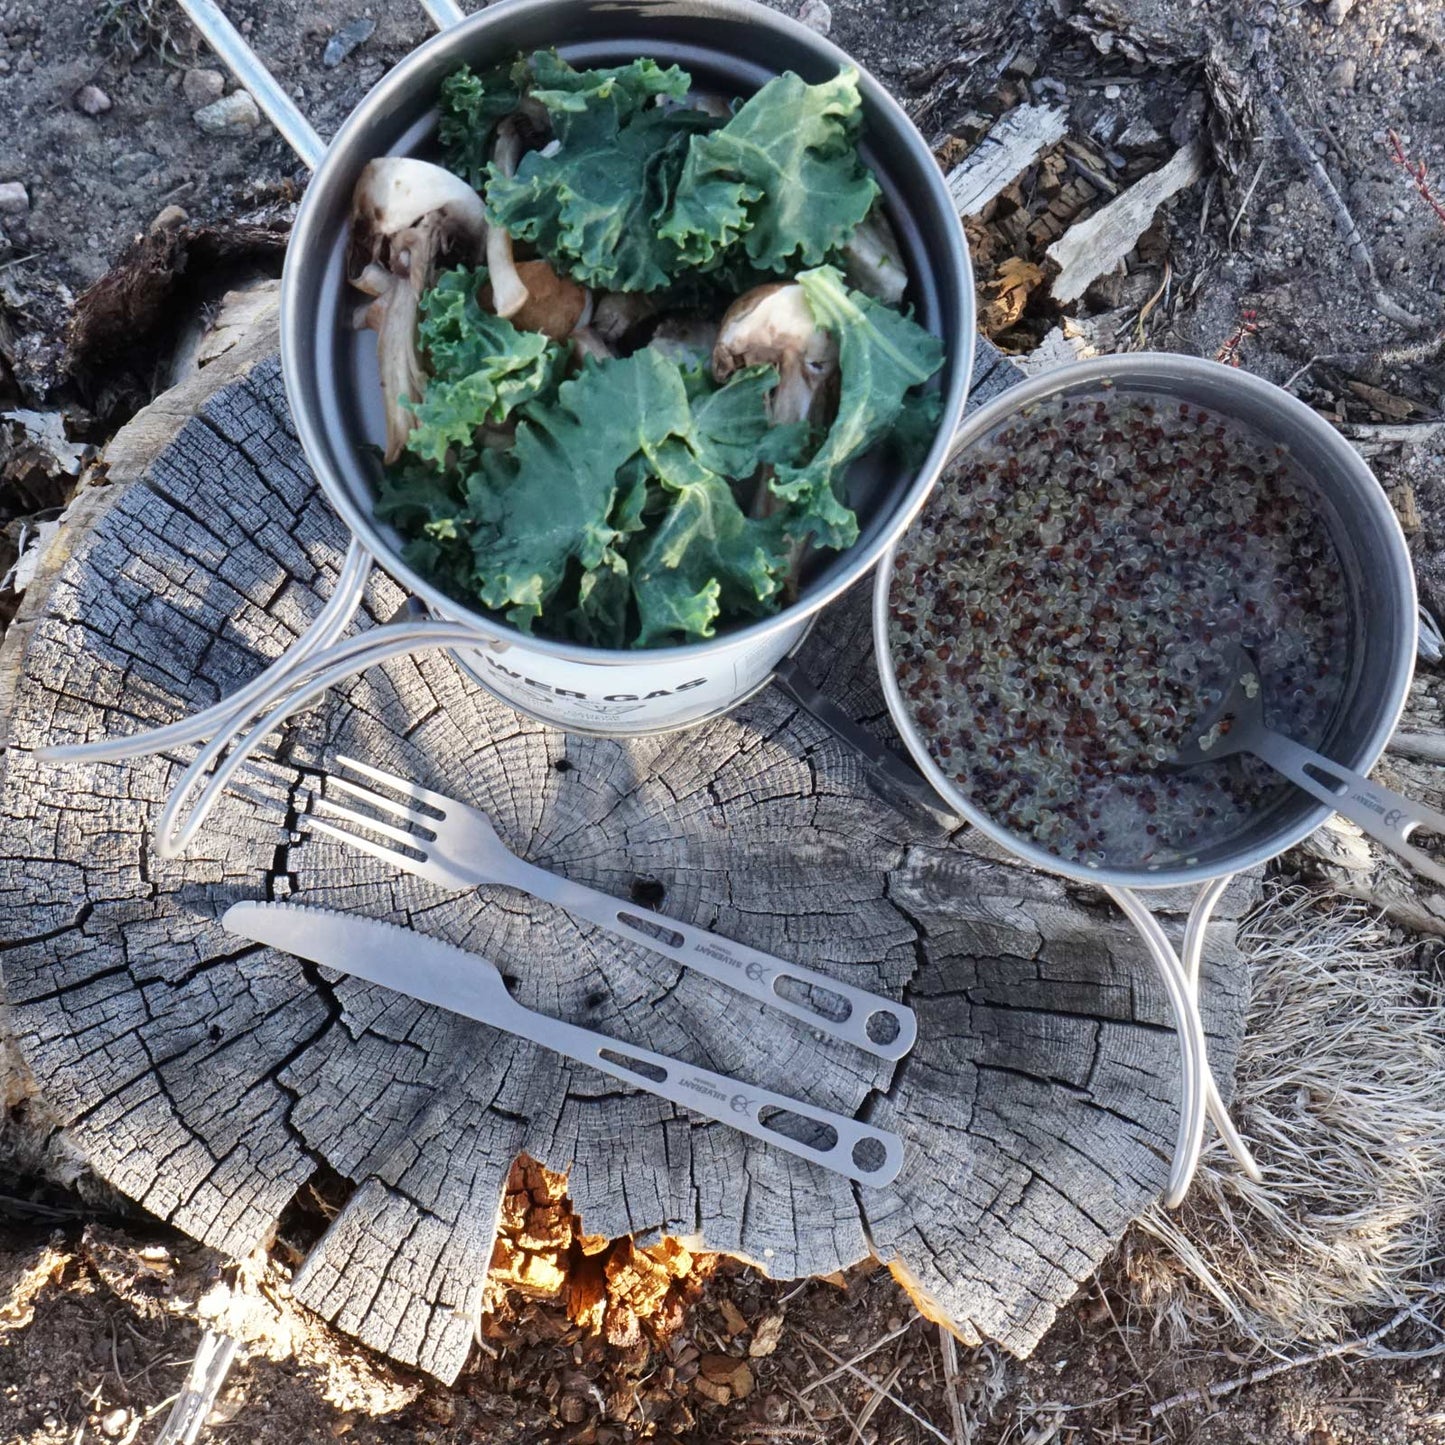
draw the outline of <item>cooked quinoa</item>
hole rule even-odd
[[[1232,648],[1247,646],[1260,665],[1267,723],[1311,746],[1323,741],[1343,688],[1348,656],[1347,597],[1338,554],[1319,516],[1310,480],[1284,450],[1240,424],[1173,398],[1104,389],[1048,399],[1020,413],[965,453],[900,545],[890,600],[892,650],[900,689],[939,766],[987,815],[1068,860],[1098,866],[1156,868],[1187,861],[1230,835],[1288,786],[1252,757],[1223,760],[1183,772],[1161,768],[1222,699]]]

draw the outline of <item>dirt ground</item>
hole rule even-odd
[[[1395,500],[1414,547],[1425,602],[1445,616],[1445,427],[1438,427],[1445,387],[1445,222],[1424,192],[1445,197],[1445,7],[1436,0],[1313,0],[1248,7],[1233,0],[834,0],[830,33],[900,96],[945,164],[957,163],[998,115],[1023,102],[1064,104],[1073,147],[1029,174],[970,228],[982,304],[998,344],[1024,354],[1060,325],[1075,344],[1106,352],[1151,346],[1220,357],[1287,386],[1358,440]],[[939,1337],[882,1271],[791,1287],[721,1263],[674,1334],[619,1347],[581,1333],[550,1303],[509,1298],[455,1390],[406,1375],[322,1328],[286,1301],[284,1256],[259,1274],[268,1322],[229,1377],[209,1439],[460,1441],[966,1441],[987,1445],[1177,1442],[1423,1445],[1445,1440],[1441,1361],[1327,1361],[1151,1415],[1170,1396],[1242,1379],[1269,1362],[1262,1354],[1180,1350],[1136,1302],[1126,1251],[1080,1298],[1026,1364],[959,1348],[955,1379]],[[98,443],[163,381],[177,332],[239,268],[275,269],[304,172],[265,122],[224,135],[204,135],[192,115],[216,90],[211,67],[168,0],[8,0],[0,6],[0,187],[0,222],[0,405],[63,410],[73,441]],[[229,1279],[222,1264],[43,1152],[28,1103],[15,1101],[0,1132],[0,1445],[153,1440],[201,1339],[196,1305]],[[426,30],[420,7],[341,0],[233,0],[226,5],[323,135]],[[1211,144],[1210,177],[1170,203],[1127,263],[1065,311],[1038,281],[1011,292],[1004,262],[1038,264],[1056,231],[1161,163],[1201,125]],[[32,527],[58,511],[66,483],[0,429],[0,575]],[[169,243],[150,252],[160,296],[138,325],[76,305],[168,208]],[[1344,199],[1372,256],[1379,290],[1368,284],[1264,95],[1259,55],[1271,57],[1285,108]],[[349,22],[371,19],[375,31],[332,66],[327,43]],[[1405,173],[1392,141],[1410,163],[1429,167],[1418,187]]]
[[[230,1373],[204,1438],[242,1438],[266,1445],[345,1438],[361,1445],[502,1445],[515,1441],[610,1445],[632,1440],[755,1443],[770,1440],[897,1442],[970,1441],[983,1445],[1191,1442],[1195,1445],[1434,1445],[1445,1438],[1445,1409],[1439,1360],[1392,1363],[1331,1360],[1206,1403],[1192,1400],[1151,1418],[1153,1405],[1247,1375],[1259,1363],[1164,1349],[1130,1313],[1128,1283],[1105,1272],[1024,1364],[960,1348],[954,1382],[947,1381],[940,1340],[884,1271],[857,1271],[840,1283],[777,1284],[727,1264],[711,1280],[684,1328],[662,1344],[650,1338],[624,1349],[582,1334],[553,1307],[513,1300],[505,1326],[450,1389],[414,1376],[348,1343],[284,1301],[284,1282],[274,1274],[264,1287],[280,1302]],[[219,1262],[172,1231],[139,1220],[59,1218],[10,1226],[0,1253],[0,1441],[13,1445],[154,1440],[182,1385],[201,1336],[195,1308],[224,1274]],[[714,1380],[735,1379],[741,1367],[750,1381],[745,1395],[719,1404]],[[950,1389],[959,1402],[960,1431],[949,1410]]]

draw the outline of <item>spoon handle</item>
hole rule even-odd
[[[1249,750],[1300,787],[1352,821],[1430,880],[1445,886],[1445,869],[1421,849],[1409,846],[1408,837],[1419,827],[1445,837],[1445,814],[1401,796],[1361,774],[1332,761],[1280,733],[1261,728],[1250,741]]]

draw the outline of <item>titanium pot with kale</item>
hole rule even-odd
[[[356,322],[375,328],[387,420],[385,469],[375,514],[406,538],[405,561],[464,605],[491,609],[522,630],[602,648],[667,646],[715,636],[718,628],[773,614],[795,597],[808,556],[851,547],[860,531],[845,492],[849,465],[879,447],[891,448],[901,468],[917,463],[937,432],[939,400],[923,387],[943,364],[942,344],[901,309],[908,282],[874,179],[857,152],[861,102],[854,70],[813,86],[786,72],[743,101],[696,91],[687,72],[643,58],[623,67],[579,71],[550,51],[477,76],[463,66],[442,84],[439,136],[445,165],[387,157],[367,165],[354,192],[350,281],[367,299]]]

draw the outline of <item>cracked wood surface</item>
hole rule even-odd
[[[514,714],[435,652],[371,671],[287,724],[272,760],[251,769],[183,861],[163,863],[150,850],[155,817],[183,759],[65,768],[41,767],[28,747],[159,725],[232,691],[299,636],[333,584],[347,538],[310,477],[288,424],[277,362],[266,358],[210,399],[132,480],[99,498],[0,661],[12,693],[0,882],[0,963],[18,1042],[46,1097],[99,1174],[205,1243],[239,1257],[267,1240],[287,1203],[324,1162],[355,1189],[294,1280],[301,1300],[368,1344],[448,1380],[457,1376],[471,1344],[507,1171],[519,1149],[570,1175],[570,1195],[589,1233],[669,1235],[748,1258],[778,1278],[833,1271],[876,1253],[960,1336],[1026,1352],[1165,1179],[1177,1120],[1178,1054],[1165,999],[1128,927],[1096,895],[1006,863],[884,803],[857,758],[772,688],[726,718],[678,735],[634,741],[572,738]],[[307,831],[302,816],[326,758],[345,750],[485,807],[510,846],[556,872],[913,1003],[921,1023],[917,1050],[900,1066],[883,1065],[525,897],[496,888],[448,894]],[[216,920],[233,900],[274,898],[313,902],[403,923],[494,957],[526,1004],[897,1129],[908,1147],[905,1171],[888,1190],[863,1188],[478,1024],[225,935]],[[808,670],[858,721],[887,736],[863,589],[828,611],[802,656]],[[1232,1077],[1247,986],[1230,921],[1248,904],[1248,888],[1235,891],[1209,942],[1203,1007],[1221,1079]],[[976,396],[1005,386],[1011,369],[985,348]],[[402,593],[381,578],[366,603],[372,621],[395,610]]]

